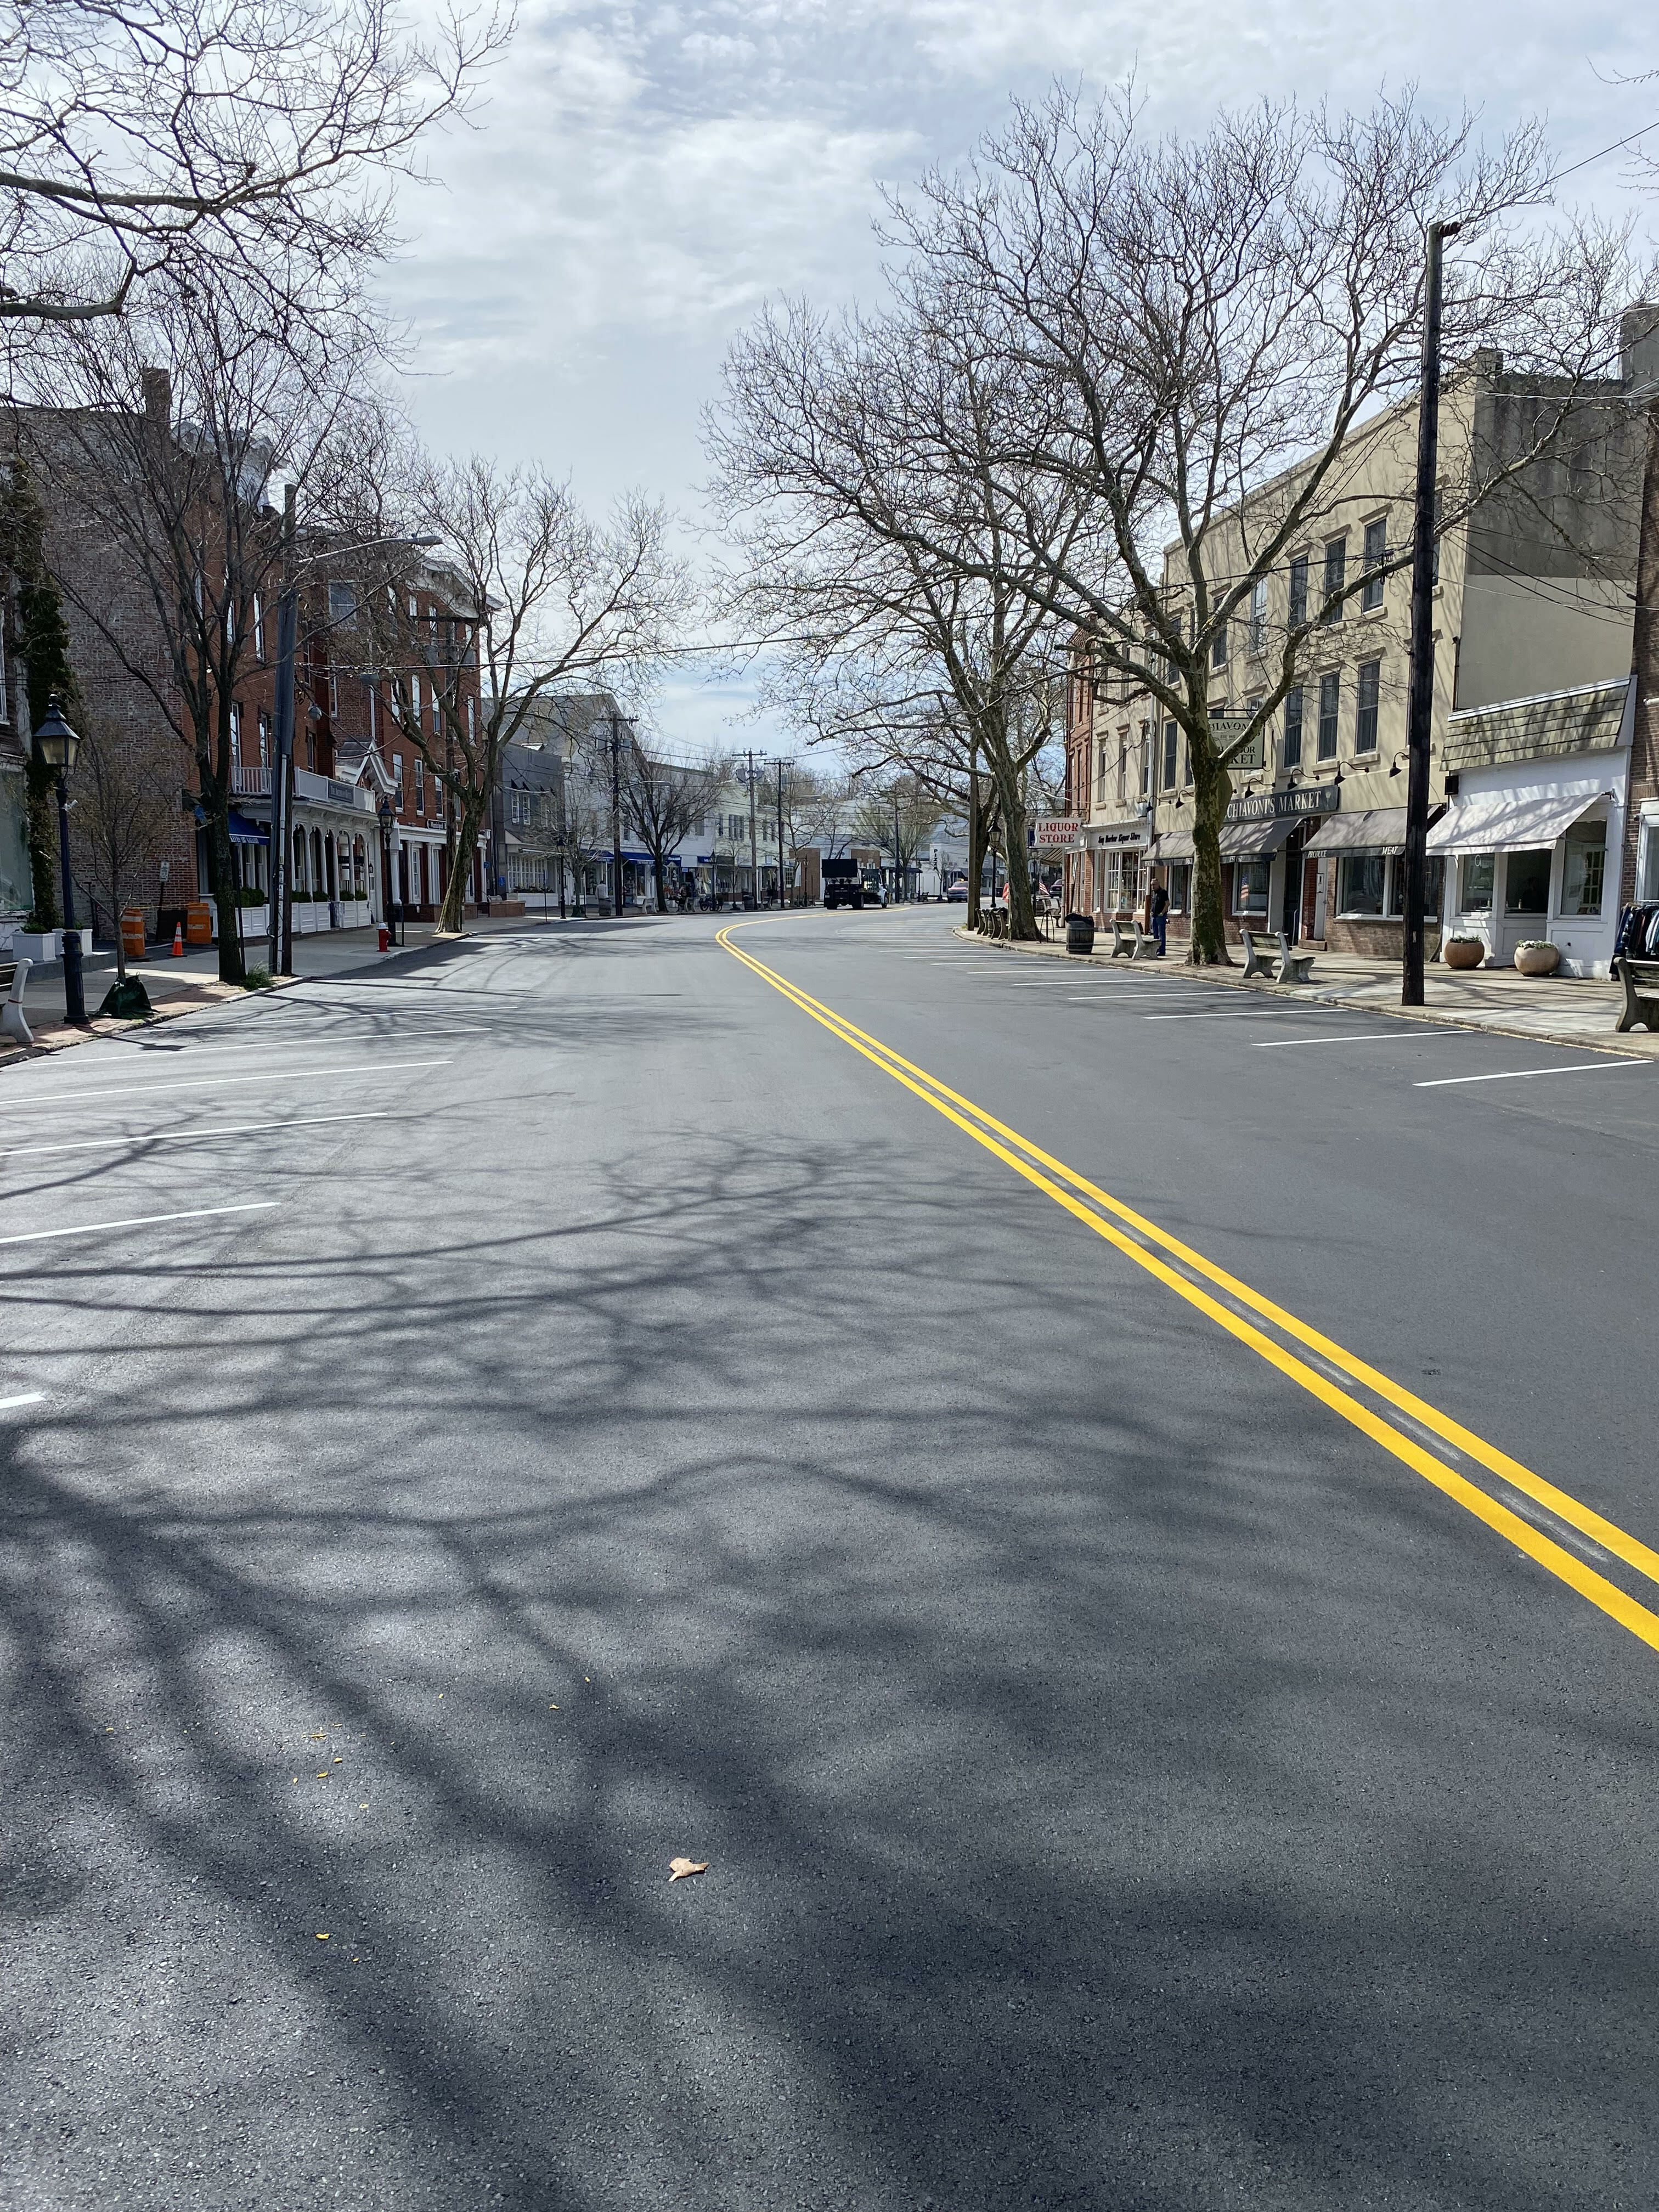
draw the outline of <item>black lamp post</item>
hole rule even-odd
[[[54,694],[34,738],[44,762],[56,771],[64,918],[63,960],[67,1019],[72,1025],[86,1026],[81,939],[75,921],[69,832],[66,778],[75,761],[80,740],[63,714],[60,699]]]

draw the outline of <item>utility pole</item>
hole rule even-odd
[[[620,838],[620,787],[619,768],[620,719],[613,705],[611,714],[611,800],[613,918],[621,918],[623,908],[623,859]]]
[[[748,786],[750,861],[750,889],[755,906],[757,909],[761,902],[757,860],[757,814],[755,781],[755,756],[752,750],[747,752],[747,782]]]
[[[896,786],[893,794],[893,805],[896,902],[902,902],[905,894],[903,863],[901,847],[898,794]]]
[[[784,763],[781,757],[776,763],[777,784],[778,902],[781,911],[786,908],[785,884],[784,803],[783,793]]]
[[[297,645],[297,579],[295,562],[295,487],[291,483],[285,488],[283,529],[283,580],[278,617],[278,642],[270,798],[270,867],[268,967],[272,975],[291,974],[290,843],[292,757],[294,746],[295,661]]]
[[[1435,646],[1432,603],[1440,374],[1443,242],[1457,233],[1462,224],[1435,222],[1428,225],[1413,530],[1407,732],[1407,776],[1401,1004],[1411,1007],[1424,1005],[1425,919],[1427,825],[1435,672]]]

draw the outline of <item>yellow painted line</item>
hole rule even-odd
[[[1085,1196],[1292,1337],[1653,1580],[1659,1581],[1659,1554],[1199,1254],[809,994],[730,940],[732,929],[757,926],[739,922],[717,933],[721,945],[758,976],[1180,1297],[1657,1651],[1659,1617],[1425,1449],[1421,1445],[1176,1271],[1086,1204]]]

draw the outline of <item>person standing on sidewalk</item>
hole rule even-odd
[[[1153,883],[1148,895],[1147,908],[1149,929],[1156,940],[1158,954],[1161,957],[1166,954],[1167,920],[1170,902],[1168,892],[1162,880]]]

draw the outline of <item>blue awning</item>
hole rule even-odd
[[[234,844],[269,844],[270,835],[268,827],[252,822],[233,807],[228,816],[230,842]]]

